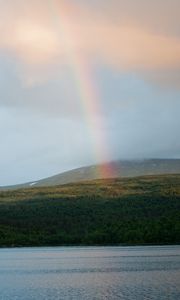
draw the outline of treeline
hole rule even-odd
[[[149,244],[180,244],[180,198],[177,192],[171,193],[158,192],[157,184],[155,193],[154,191],[154,182],[151,193],[148,185],[148,192],[136,193],[131,192],[116,196],[110,197],[101,196],[87,192],[83,195],[67,196],[56,191],[53,195],[53,188],[51,188],[51,193],[43,193],[42,190],[22,191],[22,199],[16,200],[15,196],[12,201],[10,196],[13,192],[4,192],[0,193],[0,246],[34,246],[57,245],[115,245],[119,244],[126,245]],[[96,183],[94,186],[94,191],[99,188]],[[103,184],[107,187],[107,183]],[[175,191],[175,186],[172,190]]]

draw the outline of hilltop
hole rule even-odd
[[[18,188],[41,187],[61,185],[65,184],[98,179],[116,178],[133,177],[151,175],[174,174],[180,174],[180,159],[149,159],[145,160],[121,160],[110,162],[105,164],[88,166],[79,168],[72,170],[47,178],[18,185],[5,187],[0,188],[14,189]],[[103,169],[107,170],[111,170],[105,174],[99,171]]]

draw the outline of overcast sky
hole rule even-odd
[[[71,0],[0,0],[0,135],[1,139],[0,150],[0,185],[13,184],[40,179],[66,170],[107,160],[122,159],[163,158],[180,158],[180,0],[93,0],[89,1]]]

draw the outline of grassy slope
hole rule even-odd
[[[159,244],[180,243],[180,175],[167,175],[165,176],[152,176],[133,178],[99,180],[53,187],[35,188],[0,192],[0,246],[41,245],[85,244]]]

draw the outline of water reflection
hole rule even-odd
[[[180,276],[180,246],[155,247],[66,247],[44,248],[0,249],[0,299],[10,300],[11,299],[25,300],[34,299],[79,299],[116,299],[129,300],[154,299],[162,300],[167,299],[180,300],[180,290],[179,286]]]

